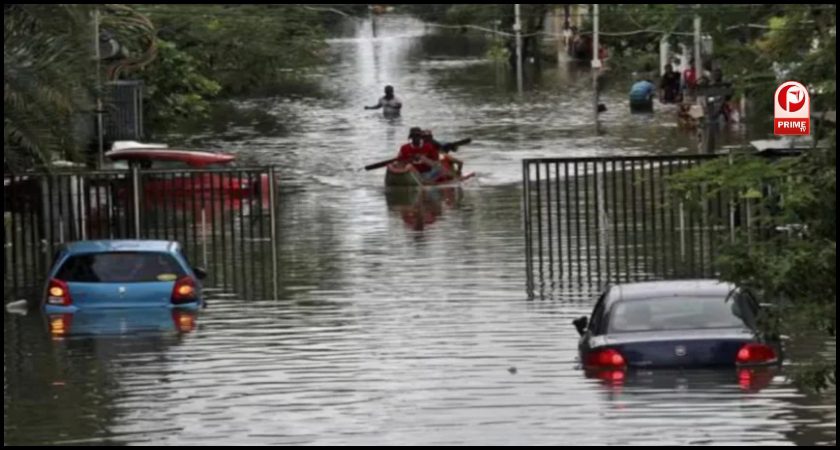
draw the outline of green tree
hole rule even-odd
[[[836,340],[836,125],[817,122],[812,133],[828,143],[828,148],[814,147],[802,156],[773,161],[749,156],[718,160],[676,176],[674,189],[686,199],[697,199],[697,187],[703,185],[709,198],[720,192],[732,193],[744,204],[749,201],[755,217],[753,230],[742,230],[735,241],[724,246],[718,264],[723,278],[756,289],[776,304],[763,323],[764,332],[791,336],[795,340]],[[832,5],[795,6],[776,8],[763,24],[753,24],[760,33],[752,32],[742,51],[753,56],[748,61],[738,60],[726,63],[737,69],[750,65],[771,72],[771,78],[744,78],[744,86],[772,105],[772,97],[779,82],[788,79],[799,80],[809,88],[814,112],[836,109],[836,16]],[[796,380],[810,387],[819,389],[836,384],[836,360],[826,361],[813,353],[795,375]],[[764,110],[769,116],[769,107]]]
[[[190,55],[197,64],[196,70],[206,77],[218,82],[224,95],[252,94],[283,79],[297,76],[301,71],[322,61],[322,52],[325,47],[324,32],[321,26],[323,10],[287,5],[146,5],[141,8],[159,28],[159,38],[172,43],[181,51]]]
[[[836,145],[828,149],[813,149],[800,157],[778,160],[742,155],[732,159],[722,158],[675,176],[671,188],[689,201],[714,200],[720,193],[725,198],[734,197],[741,209],[750,208],[751,216],[749,229],[743,223],[732,242],[728,235],[720,237],[721,245],[716,263],[722,278],[759,292],[763,299],[774,304],[762,321],[762,331],[770,335],[788,335],[795,341],[835,340],[836,327]],[[820,389],[836,383],[836,361],[826,361],[815,354],[794,356],[803,364],[802,369],[794,373],[794,379],[810,387]],[[704,196],[698,196],[698,186],[704,186]]]
[[[91,20],[91,7],[77,5],[4,5],[4,152],[5,166],[12,169],[22,169],[45,165],[55,157],[78,158],[90,134],[77,132],[85,125],[79,123],[79,112],[92,113],[95,73],[92,69]]]
[[[146,128],[154,133],[164,133],[177,126],[180,121],[207,118],[211,107],[210,100],[218,94],[221,88],[219,84],[203,75],[199,70],[199,65],[192,56],[178,49],[174,43],[158,39],[157,59],[138,73],[144,80],[146,86],[144,98]]]
[[[693,201],[732,196],[742,208],[750,207],[752,222],[749,228],[741,226],[734,239],[722,235],[717,263],[722,278],[756,290],[773,303],[761,324],[764,333],[790,336],[794,341],[835,341],[837,292],[836,265],[837,234],[836,125],[816,122],[812,134],[828,143],[828,148],[814,147],[802,156],[773,160],[743,155],[715,160],[673,177],[671,188],[686,200]],[[761,8],[744,5],[731,5],[744,13],[740,16],[726,15],[727,8],[700,9],[706,28],[715,38],[715,58],[746,92],[761,100],[757,113],[763,113],[769,130],[774,91],[780,82],[791,79],[800,81],[809,88],[813,112],[836,110],[836,7],[832,5],[789,5]],[[836,359],[825,360],[813,352],[794,373],[794,380],[818,390],[836,384]]]

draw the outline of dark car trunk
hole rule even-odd
[[[750,330],[738,329],[708,329],[706,330],[687,330],[644,332],[630,332],[610,335],[606,337],[607,346],[618,350],[626,360],[627,366],[632,368],[655,367],[671,367],[686,368],[735,366],[737,353],[744,344],[756,341]]]

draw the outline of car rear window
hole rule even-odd
[[[148,282],[173,281],[186,274],[184,270],[173,256],[166,253],[144,252],[111,252],[107,253],[96,253],[76,255],[69,257],[58,271],[56,278],[69,282]]]
[[[612,308],[609,319],[609,332],[623,332],[723,328],[731,328],[749,326],[753,323],[753,314],[736,299],[708,296],[706,297],[667,297],[621,301]]]

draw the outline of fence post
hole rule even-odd
[[[684,202],[681,201],[679,205],[680,234],[680,245],[681,263],[685,263],[686,242],[685,230],[686,232],[685,215],[684,206]]]
[[[704,258],[704,252],[708,249],[707,253],[709,258],[709,267],[712,267],[712,246],[711,239],[713,238],[710,228],[714,227],[713,226],[709,217],[709,205],[706,196],[706,186],[703,182],[700,187],[701,210],[702,210],[699,222],[700,259],[699,257],[700,272],[705,273]],[[704,236],[707,236],[707,243],[703,241]]]
[[[526,280],[529,297],[533,299],[533,290],[534,286],[531,241],[530,206],[530,168],[528,160],[523,159],[522,164],[522,179],[523,183],[522,188],[523,195],[522,210],[523,223],[525,235]]]
[[[87,177],[80,175],[76,184],[78,189],[77,193],[78,195],[81,228],[80,233],[82,240],[87,240],[87,222],[88,222],[86,202],[88,201],[86,187]]]
[[[728,204],[729,210],[730,241],[731,245],[735,243],[735,201],[732,196],[731,192],[727,194],[730,196]],[[728,153],[728,162],[730,166],[733,164],[733,155],[731,149]]]
[[[206,212],[204,207],[202,207],[201,212],[201,225],[202,243],[203,265],[204,269],[208,268],[208,262],[207,239],[207,231],[206,224],[207,226],[206,216]]]
[[[277,253],[277,234],[276,209],[275,174],[274,167],[270,166],[268,171],[269,181],[269,201],[270,205],[269,209],[270,213],[270,226],[272,265],[272,286],[274,298],[276,300],[278,296],[278,285],[277,274],[278,270]]]
[[[133,191],[134,226],[135,236],[136,239],[140,239],[140,175],[138,166],[133,165],[131,171]]]
[[[606,171],[602,170],[599,181],[597,169],[597,163],[595,163],[595,182],[597,191],[598,203],[599,227],[598,238],[600,242],[598,255],[599,261],[603,261],[603,266],[601,266],[607,273],[606,279],[609,274],[609,267],[607,263],[608,245],[609,237],[610,219],[606,207],[606,200],[605,198],[607,189],[606,184]],[[599,272],[599,278],[602,276]]]
[[[751,209],[750,205],[751,203],[748,197],[744,202],[745,206],[746,218],[746,227],[747,243],[751,245],[752,238],[751,224],[752,220],[751,215]]]

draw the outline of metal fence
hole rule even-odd
[[[277,289],[276,219],[277,211],[275,172],[273,168],[202,170],[142,170],[135,168],[130,171],[71,172],[46,174],[4,174],[4,291],[6,298],[37,295],[57,247],[69,241],[99,239],[159,239],[180,241],[185,246],[185,253],[193,265],[206,267],[211,275],[206,286],[235,292],[248,298],[269,298]]]
[[[682,155],[591,158],[529,159],[523,161],[523,210],[527,277],[530,292],[538,285],[568,283],[593,285],[640,280],[708,276],[715,276],[715,259],[722,235],[733,239],[736,229],[754,219],[749,204],[730,195],[720,194],[696,204],[687,204],[670,191],[668,177],[718,157],[714,155]],[[697,199],[704,196],[704,185],[695,187]]]

